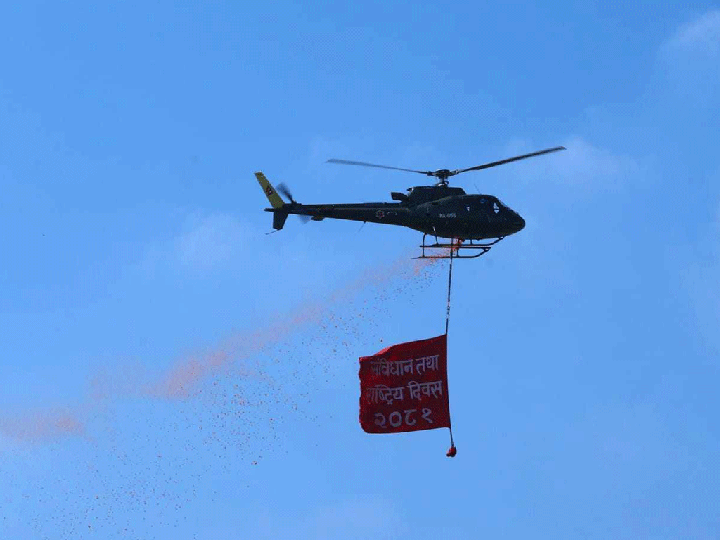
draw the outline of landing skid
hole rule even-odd
[[[421,246],[423,254],[419,257],[415,257],[415,259],[444,259],[461,258],[470,259],[480,257],[492,249],[490,248],[505,238],[500,236],[492,242],[486,243],[473,243],[473,239],[466,243],[461,239],[452,239],[450,243],[441,243],[437,241],[433,244],[428,245],[425,241],[427,235],[423,234],[423,242]],[[449,251],[449,253],[443,253],[439,255],[426,255],[425,249],[439,249]],[[461,254],[461,250],[480,251],[479,253],[469,254]]]

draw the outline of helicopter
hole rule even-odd
[[[283,228],[288,215],[295,214],[306,220],[321,221],[327,218],[405,226],[423,233],[422,252],[418,258],[476,258],[488,252],[490,248],[505,238],[522,230],[525,226],[525,221],[521,216],[493,195],[475,194],[468,195],[462,188],[449,186],[448,178],[461,173],[485,169],[566,149],[563,145],[463,169],[425,171],[380,165],[365,162],[336,159],[329,159],[328,163],[388,169],[416,173],[438,179],[434,185],[413,186],[404,192],[391,192],[391,198],[395,203],[384,202],[333,204],[301,204],[295,200],[286,185],[279,183],[277,192],[262,172],[256,172],[255,176],[271,204],[265,211],[273,213],[273,233]],[[429,235],[435,238],[435,242],[429,245],[425,239]],[[440,251],[426,256],[427,249]],[[278,192],[287,198],[289,202],[283,201]],[[444,243],[439,238],[451,240]]]

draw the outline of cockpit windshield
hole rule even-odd
[[[495,203],[499,208],[501,210],[506,211],[510,211],[510,208],[500,200],[496,198],[496,203]]]

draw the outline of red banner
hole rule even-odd
[[[390,433],[432,429],[450,426],[449,404],[447,378],[447,363],[446,334],[438,337],[393,345],[372,356],[361,357],[359,372],[361,392],[360,401],[360,422],[363,430],[369,433]]]

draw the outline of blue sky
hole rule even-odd
[[[225,2],[177,4],[162,1],[104,4],[23,2],[0,10],[0,254],[0,537],[5,538],[525,538],[717,538],[720,527],[718,381],[720,349],[720,164],[717,154],[720,96],[720,10],[708,2],[671,2],[616,6],[591,1],[505,5],[369,2],[357,4],[272,2],[260,8]],[[329,221],[304,225],[291,218],[283,232],[266,237],[272,222],[252,172],[262,169],[272,182],[285,181],[300,202],[381,200],[422,180],[405,173],[324,164],[330,157],[425,169],[465,167],[559,144],[568,151],[456,178],[455,185],[497,196],[524,217],[528,226],[480,259],[456,264],[449,346],[450,396],[458,457],[445,459],[448,440],[445,430],[386,436],[365,435],[358,425],[357,358],[396,342],[431,337],[444,330],[446,268],[438,264],[415,272],[412,261],[420,236],[411,230]]]

